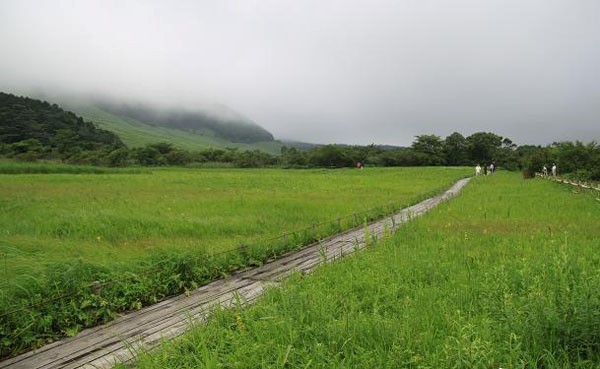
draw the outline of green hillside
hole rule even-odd
[[[234,142],[222,137],[223,133],[216,132],[212,129],[208,128],[193,130],[187,130],[156,125],[156,122],[150,122],[138,119],[116,112],[112,112],[105,108],[93,103],[75,102],[61,102],[62,105],[80,115],[86,120],[93,122],[100,128],[113,132],[130,148],[141,147],[150,144],[161,142],[168,142],[179,148],[192,151],[203,150],[209,148],[237,148],[241,150],[259,150],[273,154],[279,154],[283,145],[281,142],[273,140],[271,134],[265,135],[265,141],[259,141],[250,143]]]
[[[37,158],[68,157],[79,156],[83,152],[90,152],[111,151],[124,147],[123,142],[112,132],[98,128],[69,111],[65,111],[57,105],[43,101],[0,92],[0,154],[10,154],[11,156],[27,160],[33,160]]]

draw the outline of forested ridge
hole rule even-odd
[[[73,113],[61,109],[58,105],[25,97],[21,97],[0,92],[0,138],[1,152],[22,160],[32,160],[43,157],[64,159],[84,155],[97,151],[112,151],[124,147],[118,136],[111,132],[97,128],[91,122],[87,122]]]

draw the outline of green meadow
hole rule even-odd
[[[540,179],[524,180],[519,174],[500,172],[493,176],[474,178],[459,196],[400,228],[396,233],[339,262],[321,267],[310,275],[295,275],[280,287],[270,289],[255,305],[215,311],[208,323],[197,327],[181,338],[139,358],[138,368],[577,368],[600,368],[600,200],[597,193],[585,192]]]
[[[23,165],[23,171],[4,163],[4,172],[22,174],[0,174],[0,272],[3,276],[0,286],[0,330],[2,357],[50,342],[61,336],[74,335],[83,328],[110,320],[120,312],[139,308],[207,282],[245,266],[254,265],[320,238],[380,217],[445,189],[458,179],[470,174],[471,168],[369,168],[364,170],[198,169],[165,168],[134,171],[72,169],[49,165],[49,170]]]

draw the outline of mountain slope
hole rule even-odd
[[[209,111],[193,111],[181,109],[159,109],[142,104],[117,103],[108,101],[101,101],[96,105],[103,110],[119,116],[131,118],[148,124],[170,128],[174,128],[187,131],[205,133],[209,132],[220,138],[236,143],[251,143],[265,141],[273,141],[273,135],[253,122],[223,106],[219,106],[219,111],[215,111],[215,107]]]
[[[207,124],[202,126],[202,120],[206,115],[175,110],[163,110],[153,109],[140,105],[124,105],[120,107],[114,103],[98,102],[69,99],[62,99],[61,104],[102,128],[116,133],[127,146],[131,148],[161,142],[168,142],[179,148],[192,151],[203,150],[209,148],[237,148],[241,150],[258,150],[274,154],[279,154],[282,146],[281,142],[274,140],[272,135],[261,127],[249,121],[241,119],[237,121],[206,118]]]

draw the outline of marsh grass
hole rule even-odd
[[[553,183],[536,180],[523,181],[517,174],[498,173],[492,177],[475,178],[458,197],[404,226],[391,237],[340,262],[322,267],[310,276],[295,275],[281,288],[272,289],[251,307],[216,311],[206,326],[197,327],[181,338],[139,358],[138,368],[307,368],[599,368],[600,361],[600,256],[598,252],[600,205],[593,195],[577,193]]]
[[[0,174],[60,174],[115,174],[122,173],[126,174],[147,173],[151,172],[147,169],[137,168],[110,168],[94,166],[74,165],[54,163],[34,162],[19,162],[0,159]]]
[[[287,170],[183,169],[172,168],[132,174],[122,173],[34,174],[0,175],[0,221],[3,225],[0,237],[0,273],[4,277],[0,287],[0,331],[2,356],[11,355],[109,320],[121,312],[136,309],[226,275],[239,268],[261,264],[266,260],[329,235],[382,216],[448,187],[457,179],[469,173],[469,168],[424,168],[349,170]]]

